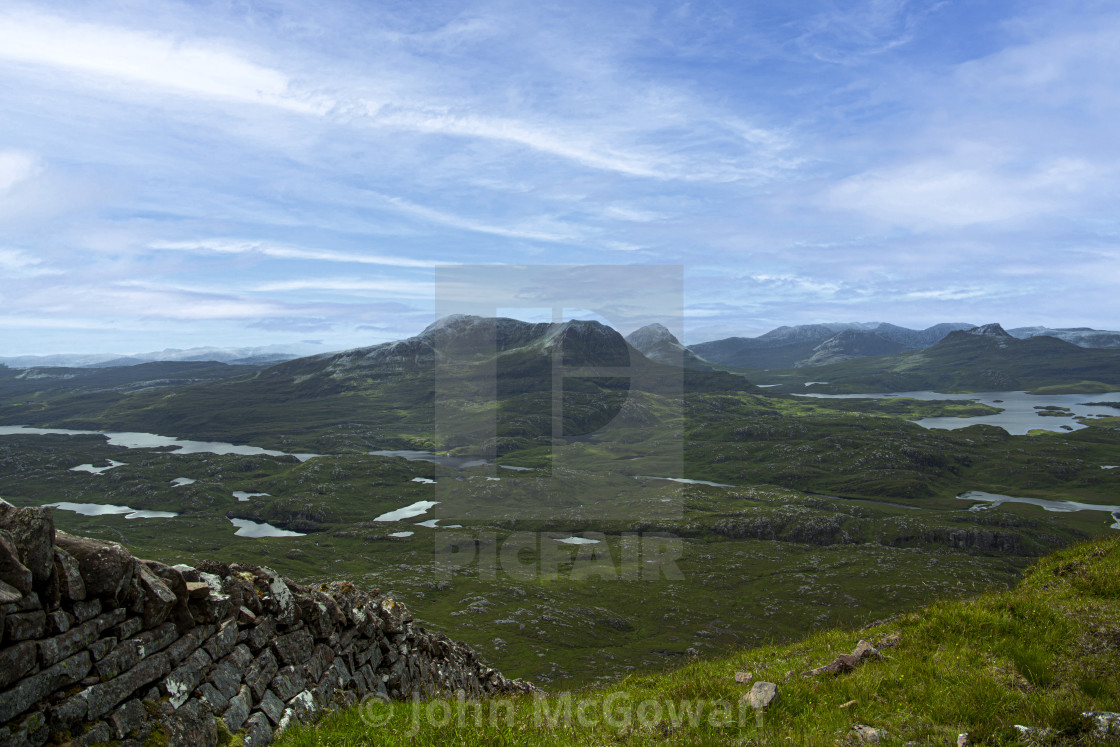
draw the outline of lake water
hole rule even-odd
[[[1086,405],[1090,401],[1108,401],[1120,404],[1120,391],[1101,394],[1065,394],[1033,395],[1023,391],[950,394],[927,391],[862,394],[830,394],[808,393],[796,396],[846,399],[867,398],[878,399],[907,398],[925,401],[936,400],[974,401],[1002,409],[1001,413],[966,418],[950,417],[935,417],[913,421],[926,428],[957,429],[977,424],[987,424],[1001,427],[1012,435],[1025,435],[1031,430],[1039,429],[1060,432],[1088,427],[1074,420],[1075,416],[1092,417],[1116,416],[1117,412],[1113,407]],[[1046,406],[1064,407],[1069,409],[1068,416],[1042,416],[1037,408]]]
[[[414,531],[401,531],[388,534],[389,537],[400,538],[406,538],[414,535]]]
[[[1016,497],[989,493],[981,491],[968,491],[957,496],[958,499],[979,502],[970,508],[971,511],[979,511],[994,508],[1004,503],[1021,503],[1039,506],[1047,511],[1067,513],[1081,511],[1102,511],[1111,513],[1114,522],[1110,528],[1120,529],[1120,506],[1093,504],[1087,504],[1073,501],[1053,500],[1024,497]]]
[[[426,461],[459,469],[477,466],[484,466],[490,463],[487,460],[475,457],[455,457],[437,454],[433,452],[424,450],[378,450],[367,452],[371,455],[387,457],[398,457],[413,461]]]
[[[181,478],[176,478],[171,481],[172,485],[176,487],[184,486],[193,484],[197,481],[195,479],[180,477]]]
[[[397,521],[422,515],[440,502],[437,501],[419,501],[402,508],[387,512],[373,519],[373,521],[381,521],[390,522]]]
[[[174,453],[184,454],[195,453],[234,454],[251,456],[255,455],[286,456],[286,452],[265,449],[258,447],[221,442],[197,441],[137,432],[112,432],[81,430],[38,428],[23,426],[0,426],[0,436],[7,435],[96,435],[105,437],[110,445],[141,449],[172,448]],[[302,462],[320,455],[307,453],[291,454]]]
[[[263,497],[270,496],[270,494],[262,492],[233,491],[232,494],[239,502],[247,502],[254,497]]]
[[[125,519],[156,518],[173,518],[179,514],[172,512],[136,509],[126,506],[107,504],[75,503],[71,502],[58,502],[44,505],[50,507],[73,512],[86,516],[117,515],[123,514]]]
[[[735,485],[725,484],[709,481],[685,478],[668,477],[664,477],[644,475],[634,475],[634,479],[651,479],[671,481],[684,484],[694,484],[711,486],[716,487],[728,487],[726,488],[736,487]]]
[[[595,544],[599,543],[599,540],[572,536],[574,537],[556,539],[557,542],[574,545]]]
[[[70,471],[77,471],[88,472],[94,474],[101,474],[106,471],[117,467],[126,465],[128,463],[118,462],[114,460],[106,460],[110,463],[106,466],[100,467],[95,467],[89,463],[80,465],[70,468]]]
[[[229,521],[238,528],[234,535],[238,536],[256,538],[305,536],[306,534],[278,528],[266,523],[260,523],[249,520],[230,518]]]

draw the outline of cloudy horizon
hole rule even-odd
[[[1101,2],[856,1],[643,3],[355,2],[20,2],[0,8],[0,317],[4,332],[0,356],[306,344],[332,351],[414,335],[433,320],[436,267],[458,264],[680,265],[684,271],[684,342],[757,335],[781,325],[876,320],[920,329],[940,322],[1117,329],[1120,308],[1120,249],[1114,200],[1120,189],[1115,123],[1120,105],[1120,8]]]

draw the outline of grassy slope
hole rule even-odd
[[[499,699],[486,704],[449,702],[368,704],[331,716],[319,725],[292,729],[278,743],[284,747],[380,744],[544,745],[685,744],[836,744],[851,740],[852,726],[863,723],[887,731],[885,743],[950,744],[964,731],[980,744],[1017,744],[1013,724],[1051,727],[1062,734],[1057,743],[1076,744],[1071,734],[1081,726],[1076,714],[1091,710],[1120,710],[1120,681],[1114,675],[1120,665],[1120,539],[1112,538],[1065,549],[1038,561],[1015,590],[988,593],[967,601],[939,602],[911,614],[859,631],[836,629],[814,634],[798,643],[747,649],[723,658],[699,661],[661,675],[634,676],[600,689],[589,689],[572,694],[568,712],[563,698],[554,694],[544,703],[527,698]],[[898,635],[898,645],[884,649],[886,661],[869,661],[848,674],[811,677],[801,674],[853,649],[861,637],[880,643]],[[749,686],[736,684],[733,675],[741,670],[778,684],[779,698],[761,719],[739,700]],[[682,717],[682,706],[700,717]]]

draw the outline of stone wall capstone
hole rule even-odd
[[[509,679],[482,663],[472,648],[414,624],[410,612],[394,599],[341,582],[305,586],[286,579],[267,567],[204,561],[193,567],[134,558],[122,545],[56,532],[51,508],[16,508],[0,500],[0,745],[91,744],[113,740],[126,747],[138,747],[148,741],[193,747],[217,746],[220,720],[231,733],[241,733],[245,747],[265,745],[292,723],[314,721],[326,710],[355,704],[369,695],[387,699],[459,695],[471,698],[536,691],[530,683]]]

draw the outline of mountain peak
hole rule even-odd
[[[1005,338],[1009,338],[1012,336],[1006,332],[999,323],[990,323],[964,330],[969,335],[996,337]]]

